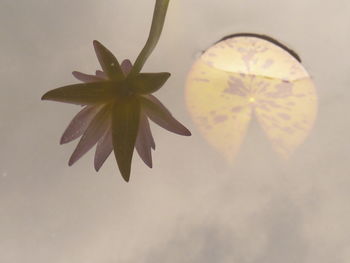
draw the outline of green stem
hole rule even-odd
[[[137,58],[131,71],[129,75],[130,76],[132,76],[140,72],[147,59],[154,49],[160,37],[163,27],[168,6],[169,2],[169,0],[156,0],[156,2],[153,15],[152,23],[150,31],[149,36],[145,45],[141,52]]]

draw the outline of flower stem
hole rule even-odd
[[[147,59],[154,49],[160,37],[162,31],[169,2],[169,0],[156,0],[156,2],[153,15],[152,23],[150,31],[149,36],[145,45],[141,52],[137,58],[131,71],[129,75],[130,76],[134,75],[140,72]]]

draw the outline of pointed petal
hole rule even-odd
[[[146,118],[145,119],[146,124],[145,126],[146,128],[144,130],[145,134],[148,139],[148,142],[150,146],[154,151],[156,146],[155,143],[150,127],[149,121],[147,115],[144,113],[143,113]]]
[[[115,158],[116,158],[120,172],[125,181],[129,182],[130,175],[131,163],[136,139],[138,131],[140,111],[140,104],[138,100],[134,97],[128,97],[115,103],[112,113],[112,135]]]
[[[141,110],[143,120],[141,121],[140,119],[140,126],[141,124],[142,123],[143,131],[145,135],[146,141],[147,139],[147,143],[154,151],[155,149],[155,142],[153,136],[151,132],[149,121],[147,115]]]
[[[96,75],[91,75],[83,73],[77,71],[73,71],[72,74],[75,78],[81,81],[86,83],[91,82],[97,82],[102,81],[105,79],[95,76]]]
[[[152,160],[151,149],[155,147],[153,136],[152,136],[149,123],[146,115],[141,111],[139,129],[135,147],[140,157],[144,162],[145,164],[151,168],[152,168]]]
[[[109,79],[114,80],[123,80],[124,76],[122,70],[118,61],[112,53],[105,47],[99,42],[96,40],[94,40],[93,43],[95,51],[101,66],[104,72],[108,77]]]
[[[137,58],[130,74],[133,76],[140,72],[143,66],[147,59],[154,49],[160,37],[163,27],[168,6],[169,2],[169,0],[157,0],[155,6],[150,33],[146,43],[144,47],[141,52]]]
[[[98,141],[95,154],[94,161],[94,166],[96,171],[99,171],[103,164],[109,156],[113,150],[112,133],[110,128],[107,128],[107,130],[103,137]]]
[[[100,70],[96,70],[95,74],[96,74],[97,77],[107,80],[108,78],[106,74],[102,71]]]
[[[66,129],[61,138],[60,143],[60,144],[64,144],[72,141],[76,139],[82,135],[85,131],[96,114],[100,107],[96,106],[86,106],[74,117]]]
[[[137,94],[149,94],[154,92],[161,88],[170,76],[170,73],[164,72],[160,73],[140,73],[134,77],[131,81],[131,90]]]
[[[83,83],[75,84],[62,87],[49,91],[42,96],[41,100],[48,100],[81,105],[90,104],[94,104],[104,102],[110,100],[111,97],[115,96],[115,83],[108,81],[99,81],[101,82]]]
[[[122,61],[121,67],[124,74],[126,77],[129,74],[132,68],[132,64],[130,60],[128,59],[126,59]]]
[[[70,158],[69,163],[69,167],[73,164],[92,148],[99,140],[105,132],[108,126],[110,119],[110,106],[105,106],[97,113],[84,133],[77,146]]]
[[[157,124],[167,130],[180,135],[189,136],[191,135],[191,132],[171,115],[169,111],[157,98],[151,95],[147,95],[149,96],[144,96],[140,97],[142,108],[150,119]]]

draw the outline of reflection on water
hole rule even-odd
[[[188,76],[186,94],[188,108],[197,126],[203,135],[211,144],[225,155],[229,161],[233,161],[242,143],[251,119],[256,118],[270,141],[274,150],[284,158],[288,158],[305,139],[309,133],[316,118],[317,106],[317,99],[314,85],[308,73],[293,54],[268,40],[255,36],[236,36],[219,42],[205,52],[194,64]]]

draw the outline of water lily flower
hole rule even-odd
[[[97,70],[95,75],[90,75],[75,71],[71,74],[83,83],[75,84],[62,87],[49,91],[42,96],[42,100],[49,100],[85,106],[73,119],[62,136],[61,144],[67,143],[81,137],[79,142],[69,161],[69,165],[73,164],[89,150],[96,145],[94,165],[97,172],[113,150],[121,174],[125,181],[129,181],[134,147],[147,166],[152,167],[151,149],[155,150],[155,143],[150,128],[149,119],[164,128],[177,134],[187,136],[191,135],[190,131],[174,118],[167,108],[155,97],[151,94],[161,88],[170,76],[168,72],[152,73],[140,73],[142,67],[158,41],[161,33],[167,8],[169,1],[157,0],[154,13],[150,34],[145,46],[136,60],[134,65],[128,60],[124,60],[121,65],[112,53],[98,41],[93,42],[96,54],[103,71]]]

